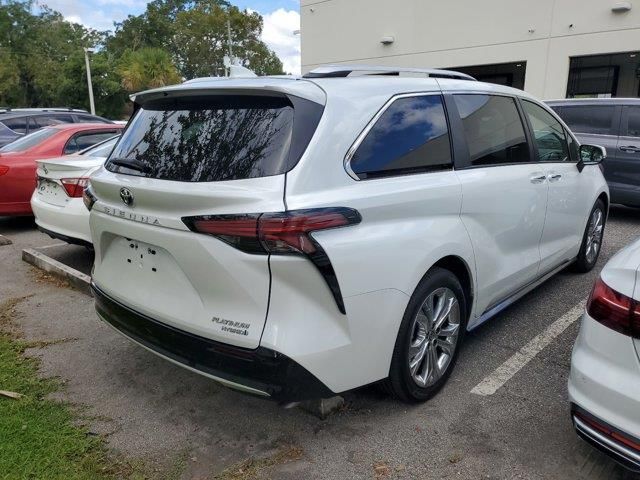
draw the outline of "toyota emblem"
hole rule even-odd
[[[120,197],[124,204],[128,206],[132,206],[134,199],[133,195],[129,189],[124,187],[120,189]]]

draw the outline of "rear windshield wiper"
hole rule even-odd
[[[121,158],[114,158],[109,160],[109,163],[117,166],[124,167],[129,169],[138,171],[144,173],[150,173],[151,169],[146,165],[139,161],[133,159]]]

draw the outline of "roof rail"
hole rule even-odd
[[[16,113],[25,112],[66,112],[85,113],[89,113],[83,109],[76,109],[69,107],[58,107],[26,108],[18,108],[4,107],[0,109],[0,113],[5,113],[18,112]]]
[[[409,68],[385,66],[363,65],[353,65],[345,64],[343,65],[328,65],[319,67],[304,75],[303,78],[318,78],[347,77],[353,74],[363,76],[363,75],[382,76],[415,76],[422,75],[434,78],[444,78],[475,81],[476,79],[469,75],[459,72],[449,70],[435,69]]]

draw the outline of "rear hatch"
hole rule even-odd
[[[269,256],[236,248],[231,241],[189,229],[194,217],[215,218],[284,211],[285,175],[299,160],[312,136],[322,113],[322,104],[279,91],[226,90],[210,89],[206,94],[190,95],[181,90],[139,101],[138,110],[107,162],[91,179],[91,189],[97,200],[93,207],[90,220],[96,255],[93,279],[98,288],[118,301],[161,322],[204,337],[242,347],[258,347],[266,319],[270,290]]]
[[[77,188],[78,192],[77,197],[86,184],[89,175],[103,164],[105,158],[80,156],[72,155],[74,156],[68,156],[36,161],[37,167],[36,173],[37,179],[37,183],[36,194],[41,201],[58,206],[65,206],[69,201],[71,197],[68,192],[74,193]]]

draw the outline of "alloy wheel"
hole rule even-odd
[[[457,347],[460,325],[460,306],[454,292],[445,286],[435,290],[427,296],[414,318],[412,324],[410,342],[408,353],[408,360],[411,377],[419,387],[428,387],[437,382],[446,372],[454,356]]]
[[[587,234],[587,238],[585,254],[586,259],[590,264],[595,262],[601,247],[604,227],[604,216],[602,210],[597,207],[593,212],[590,219]]]

